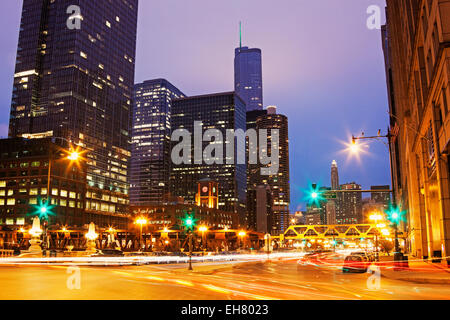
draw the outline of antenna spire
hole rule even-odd
[[[240,42],[239,44],[241,50],[242,48],[242,33],[241,24],[241,20],[239,23],[239,33]]]

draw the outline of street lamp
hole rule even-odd
[[[244,250],[245,249],[244,240],[243,240],[246,235],[246,232],[242,230],[242,232],[241,230],[238,234],[241,240],[241,246]]]
[[[136,219],[136,224],[140,225],[140,229],[139,246],[139,252],[141,251],[142,245],[141,247],[142,239],[143,225],[145,225],[149,222],[148,221],[145,217],[140,217]]]
[[[201,226],[200,226],[198,230],[201,232],[202,238],[202,249],[205,250],[206,248],[204,246],[204,238],[205,232],[209,229],[205,226],[203,225]]]
[[[382,215],[378,213],[373,213],[375,214],[370,215],[369,220],[374,221],[378,228],[378,221],[379,221],[383,219]],[[379,261],[379,257],[378,240],[378,229],[376,233],[375,235],[375,239],[376,255],[376,260]]]
[[[48,218],[47,211],[50,204],[50,193],[52,162],[53,156],[52,149],[49,145],[49,160],[47,180],[47,191],[46,206],[42,206],[39,215],[46,218],[43,222],[43,256],[46,256],[46,254],[48,243]],[[81,158],[81,154],[78,150],[74,150],[71,145],[70,150],[62,150],[67,154],[66,158],[71,162],[77,162]],[[65,138],[61,137],[52,137],[52,139],[59,139],[68,142],[70,146],[72,142]]]
[[[359,137],[352,136],[352,145],[356,145],[356,140],[370,139],[379,140],[382,138],[387,138],[387,145],[389,149],[390,163],[390,170],[392,190],[392,202],[394,207],[397,204],[396,197],[393,168],[392,148],[391,143],[394,136],[388,127],[388,133],[385,135],[381,135],[381,130],[379,130],[377,136],[369,136],[367,137],[363,135]],[[391,210],[390,217],[394,225],[395,237],[395,246],[394,261],[398,261],[398,260],[402,259],[402,254],[399,246],[398,235],[398,221],[400,217],[400,213],[396,210]]]

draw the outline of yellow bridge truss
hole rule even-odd
[[[294,225],[289,227],[282,235],[273,237],[282,240],[322,239],[345,239],[368,238],[373,238],[377,235],[382,237],[381,230],[385,228],[379,228],[374,224],[352,224],[348,225]]]

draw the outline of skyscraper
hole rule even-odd
[[[77,6],[72,6],[74,1],[24,0],[16,62],[9,131],[9,137],[39,138],[52,136],[64,138],[86,149],[88,161],[87,176],[86,209],[91,215],[94,222],[98,224],[109,224],[108,216],[114,215],[125,216],[128,211],[128,188],[127,175],[130,153],[129,149],[130,135],[130,114],[134,77],[138,0],[117,0],[103,1],[77,0]],[[66,13],[69,7],[78,9],[81,13],[74,15]],[[76,19],[80,28],[70,24]]]
[[[261,50],[256,48],[242,47],[242,41],[240,41],[240,46],[235,49],[234,67],[235,91],[244,101],[248,111],[255,110],[263,110],[262,68],[262,63]]]
[[[339,188],[339,179],[338,168],[336,160],[334,160],[332,161],[331,172],[331,189],[334,190],[338,190]]]
[[[276,234],[282,233],[289,225],[290,184],[289,177],[289,149],[288,126],[288,120],[286,116],[277,113],[275,105],[267,107],[267,114],[259,116],[256,121],[256,130],[264,129],[268,129],[268,138],[270,135],[270,130],[275,129],[279,129],[279,169],[277,174],[266,176],[261,175],[258,171],[254,172],[254,186],[261,185],[267,185],[271,188],[273,205],[272,210],[272,220],[271,233]],[[267,150],[271,150],[271,139],[268,139]]]
[[[194,203],[198,180],[207,179],[218,182],[219,194],[219,209],[239,213],[242,224],[245,220],[246,196],[246,164],[238,164],[236,155],[233,164],[227,164],[225,160],[220,164],[207,164],[203,161],[199,164],[195,164],[192,155],[194,155],[194,121],[201,121],[204,130],[211,129],[219,129],[225,139],[227,129],[240,129],[245,131],[246,123],[245,104],[240,97],[233,92],[227,92],[183,98],[173,100],[172,106],[171,127],[172,131],[183,128],[192,134],[191,153],[191,164],[176,164],[172,163],[170,181],[171,193],[176,196],[184,197],[186,201]],[[202,150],[211,143],[203,141]],[[227,154],[224,142],[223,155]],[[178,144],[178,142],[172,142],[172,147]]]
[[[342,199],[342,193],[336,193],[336,199],[330,199],[326,209],[327,213],[327,224],[336,224],[336,217],[340,216],[341,205]],[[331,167],[331,190],[339,190],[340,188],[339,181],[339,177],[337,161],[333,159]]]
[[[361,223],[363,219],[362,214],[362,195],[360,191],[352,192],[350,190],[361,190],[361,185],[351,182],[353,183],[347,183],[340,186],[340,189],[345,191],[341,193],[340,202],[340,210],[336,214],[336,220],[337,224],[354,224]]]
[[[391,196],[389,191],[385,192],[381,192],[384,190],[390,190],[390,186],[388,185],[385,185],[381,186],[371,186],[371,190],[375,191],[371,193],[371,199],[376,203],[381,204],[386,208],[384,209],[388,209],[389,206],[391,201]]]
[[[184,94],[177,88],[165,79],[155,79],[146,81],[135,85],[134,90],[133,120],[132,131],[132,154],[130,170],[130,203],[133,205],[139,205],[160,203],[166,199],[169,192],[169,186],[170,166],[171,162],[170,155],[170,120],[172,99],[184,97]]]

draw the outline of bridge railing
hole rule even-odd
[[[276,238],[285,239],[340,239],[363,238],[374,238],[376,235],[381,236],[381,228],[379,228],[374,224],[348,224],[344,225],[294,225],[289,227],[284,233]]]

